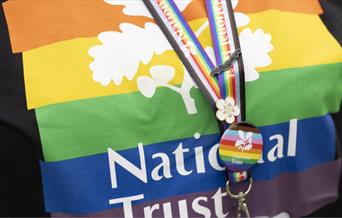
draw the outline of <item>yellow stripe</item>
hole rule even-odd
[[[178,84],[182,83],[183,77],[183,67],[181,62],[174,51],[168,51],[160,55],[155,55],[151,61],[146,65],[140,63],[136,76],[130,81],[124,77],[123,81],[120,86],[113,83],[107,86],[103,86],[99,83],[95,82],[92,77],[92,72],[89,68],[89,64],[93,61],[92,57],[88,55],[89,48],[95,45],[100,44],[97,38],[88,38],[84,39],[75,39],[52,44],[32,50],[23,53],[25,84],[27,99],[27,105],[29,109],[51,104],[75,100],[104,96],[129,93],[138,91],[137,84],[137,77],[144,75],[152,76],[149,73],[149,68],[155,65],[168,65],[175,68],[175,75],[170,84]]]
[[[23,56],[25,83],[27,102],[27,107],[30,109],[52,104],[96,97],[130,93],[138,91],[137,82],[138,77],[144,75],[151,77],[149,73],[149,68],[156,65],[167,65],[175,68],[175,77],[168,83],[171,85],[177,85],[183,82],[184,69],[182,63],[174,51],[168,51],[158,55],[154,55],[150,62],[146,65],[140,63],[138,70],[134,78],[130,81],[124,77],[122,84],[120,85],[111,84],[107,86],[102,86],[92,79],[92,72],[89,68],[89,64],[93,61],[92,57],[88,55],[88,51],[92,46],[101,44],[99,40],[95,36],[90,38],[79,38],[60,42],[48,45],[24,52]],[[203,24],[203,21],[199,21],[191,22],[191,26],[196,30]],[[203,33],[199,39],[207,44],[210,43],[210,36],[208,39]]]
[[[25,84],[27,99],[27,104],[29,109],[51,104],[94,97],[129,93],[138,91],[137,86],[137,78],[142,75],[148,75],[149,67],[156,65],[169,65],[175,67],[176,71],[175,78],[169,83],[174,84],[181,84],[183,77],[183,65],[177,56],[174,51],[169,51],[157,56],[156,54],[148,65],[140,64],[137,74],[131,81],[124,79],[122,84],[118,86],[113,84],[104,87],[92,80],[92,73],[89,69],[89,65],[93,60],[88,54],[88,49],[92,46],[100,44],[95,36],[92,38],[75,39],[52,44],[32,50],[23,53]],[[281,69],[293,68],[332,63],[342,62],[342,50],[337,42],[328,31],[317,15],[306,14],[269,10],[269,11],[252,14],[248,14],[250,21],[249,25],[239,29],[239,33],[247,27],[252,29],[253,34],[258,27],[263,29],[265,33],[270,33],[272,38],[273,51],[269,53],[272,59],[272,64],[268,66],[256,68],[260,72]],[[204,48],[212,45],[209,28],[207,27],[200,36],[199,39]],[[194,21],[190,22],[191,28],[196,31],[207,19],[199,19]]]
[[[220,90],[217,82],[215,82],[213,76],[212,78],[210,74],[210,70],[207,66],[205,62],[204,58],[202,58],[199,54],[192,56],[195,58],[196,62],[200,64],[199,68],[204,75],[203,76],[206,81],[210,84],[210,88],[213,90],[217,97],[220,97]]]
[[[244,152],[227,151],[225,150],[219,150],[219,154],[222,155],[226,156],[237,157],[253,159],[258,160],[260,158],[260,154],[246,153],[248,151]]]
[[[269,11],[252,14],[248,14],[250,21],[249,25],[239,29],[240,34],[246,27],[251,28],[253,33],[259,28],[263,29],[265,33],[271,33],[271,42],[274,48],[272,52],[269,53],[273,63],[269,66],[257,68],[258,72],[266,71],[290,68],[295,68],[316,65],[342,62],[342,49],[338,43],[325,27],[318,15],[287,12],[282,12],[274,10],[267,10]]]
[[[263,12],[248,14],[250,21],[248,25],[239,28],[239,34],[247,28],[251,29],[253,33],[260,28],[266,33],[271,34],[271,42],[273,46],[273,50],[269,54],[272,60],[271,65],[255,68],[260,73],[266,71],[305,67],[309,66],[327,64],[342,62],[342,51],[341,47],[336,40],[330,33],[320,19],[318,15],[310,14],[276,11],[278,10],[268,10]],[[212,45],[210,35],[210,29],[206,28],[199,38],[204,48]],[[201,19],[191,22],[196,26],[208,20],[206,19]]]

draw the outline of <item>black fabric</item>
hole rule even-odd
[[[342,46],[342,0],[320,0],[320,3],[324,11],[324,12],[320,17],[323,22],[327,28],[339,43]],[[342,217],[342,179],[340,179],[339,192],[339,197],[337,201],[322,208],[309,215],[311,217]],[[337,142],[337,151],[340,155],[342,148],[341,141],[342,143],[342,115],[341,108],[339,113],[332,114],[336,128]],[[342,178],[342,171],[341,176]]]
[[[21,54],[12,54],[10,46],[9,38],[2,7],[0,5],[0,89],[0,216],[30,216],[34,217],[41,216],[48,216],[44,211],[41,179],[39,165],[39,159],[42,159],[41,145],[34,110],[28,111],[26,107],[22,60]]]
[[[342,47],[342,0],[320,0],[320,3],[324,11],[324,12],[320,17],[323,22],[331,33],[336,39]]]
[[[1,123],[0,128],[1,141],[0,166],[0,216],[12,216],[10,217],[29,216],[33,217],[42,216],[47,216],[49,215],[44,213],[42,189],[39,166],[35,153],[32,148],[33,146],[25,136],[15,129]]]
[[[50,216],[44,212],[41,178],[39,167],[39,161],[42,157],[41,146],[38,133],[35,115],[33,110],[27,111],[26,107],[22,66],[22,58],[21,54],[12,54],[9,39],[8,32],[1,4],[0,5],[0,216],[28,216],[32,217],[45,216]],[[342,45],[342,1],[336,0],[322,0],[321,3],[326,12],[320,17],[330,31]],[[342,217],[342,201],[340,197],[337,202],[329,205],[309,215],[319,217],[337,216]],[[337,131],[337,135],[341,143],[342,139],[342,112],[333,115]],[[340,187],[340,195],[342,195],[341,184]]]

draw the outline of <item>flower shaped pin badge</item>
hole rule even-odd
[[[235,100],[231,97],[227,97],[225,100],[221,99],[219,99],[216,103],[217,110],[216,115],[217,119],[221,120],[219,121],[224,121],[230,124],[234,122],[236,118],[236,116],[240,115],[240,108],[236,105],[235,104]]]

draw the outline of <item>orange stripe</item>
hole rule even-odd
[[[72,0],[38,1],[9,0],[3,3],[2,2],[9,30],[11,43],[13,52],[21,52],[52,43],[80,37],[93,37],[104,31],[118,31],[120,22],[132,23],[141,26],[148,22],[155,22],[148,17],[136,16],[128,16],[122,13],[123,6],[118,6],[110,5],[101,0],[87,0]],[[248,13],[253,13],[269,9],[276,9],[284,11],[319,14],[323,12],[317,0],[289,0],[285,1],[273,0],[241,0],[237,6],[236,11]],[[192,1],[183,13],[184,16],[188,21],[206,17],[205,1]]]
[[[319,14],[324,13],[320,5],[318,0],[299,0],[301,1],[295,0],[255,0],[240,0],[237,6],[234,11],[238,12],[249,13],[255,13],[267,10],[274,9],[282,11],[296,12],[300,13]],[[192,1],[183,13],[184,17],[188,19],[194,19],[205,18],[207,17],[205,5],[205,1],[195,0],[197,1]]]
[[[217,85],[213,80],[213,78],[209,77],[206,73],[206,64],[205,64],[203,59],[198,55],[195,55],[191,54],[191,55],[197,66],[200,69],[201,73],[205,78],[209,85],[216,95],[217,98],[220,98],[221,94],[220,93],[219,87]],[[192,39],[187,39],[187,37],[182,39],[181,40],[182,44],[185,45]],[[183,32],[185,32],[185,35],[190,35],[186,32],[188,31],[184,28],[182,28]],[[171,26],[174,32],[175,31],[177,30],[171,24]],[[173,21],[171,20],[168,18],[167,17],[168,22],[169,22]],[[182,21],[177,21],[180,22]]]
[[[237,102],[236,98],[236,94],[235,79],[235,73],[234,69],[232,69],[232,73],[233,73],[231,77],[229,78],[230,82],[230,86],[229,87],[232,91],[232,96],[230,97],[233,97],[235,101],[235,105]]]
[[[230,157],[235,156],[241,158],[247,159],[251,159],[256,160],[260,158],[261,154],[260,152],[256,153],[251,153],[247,151],[243,152],[240,150],[237,151],[219,150],[219,155],[225,157]]]
[[[196,63],[198,67],[202,73],[206,80],[209,84],[211,88],[219,99],[221,95],[220,94],[219,89],[215,82],[213,82],[213,79],[207,76],[206,72],[205,74],[206,68],[205,63],[203,63],[202,58],[197,55],[192,55],[191,53],[191,55]],[[183,45],[186,45],[189,40],[186,39],[182,39]]]
[[[241,150],[234,146],[229,146],[223,145],[221,144],[219,149],[221,150],[230,151],[238,152],[242,152]],[[248,153],[252,153],[256,154],[261,152],[260,149],[252,148],[254,149],[252,149],[244,152]]]
[[[146,21],[152,21],[152,19],[145,17],[128,16],[122,13],[123,6],[114,6],[99,0],[68,0],[32,1],[10,0],[3,3],[3,5],[9,29],[12,48],[14,52],[20,52],[51,43],[79,37],[93,37],[104,31],[119,31],[119,24],[123,22],[133,23],[142,27]]]
[[[228,80],[224,82],[227,84],[226,91],[227,96],[232,96],[231,86],[230,82],[230,78],[229,74],[230,76],[230,71],[228,71],[229,73],[227,74],[226,72],[224,78],[226,80]],[[230,46],[228,43],[225,47],[225,51],[230,51]],[[225,61],[227,60],[223,60],[223,62]]]
[[[235,10],[240,12],[249,13],[254,13],[271,9],[277,9],[275,10],[294,12],[314,14],[319,14],[323,13],[323,11],[320,5],[318,0],[299,0],[301,1],[295,0],[261,0],[263,1],[257,0],[240,0],[238,5],[236,9]]]
[[[153,19],[143,16],[129,16],[122,13],[124,6],[112,5],[106,3],[102,0],[52,0],[42,1],[34,0],[30,1],[16,0],[9,0],[2,3],[6,18],[9,30],[11,43],[13,52],[21,52],[33,49],[38,47],[57,42],[83,37],[95,37],[100,33],[106,31],[119,31],[119,25],[122,23],[131,23],[143,27],[146,22],[154,22]],[[206,18],[205,2],[200,1],[192,1],[184,12],[185,19],[189,21],[200,18]]]
[[[210,86],[216,94],[219,99],[220,97],[220,93],[218,87],[213,81],[210,77],[209,79],[208,76],[205,72],[205,68],[207,67],[203,66],[201,59],[196,55],[192,55],[191,53],[191,55],[199,68],[200,68],[201,72],[203,72],[202,74],[208,82]]]

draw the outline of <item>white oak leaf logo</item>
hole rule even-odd
[[[239,136],[240,139],[235,142],[235,147],[243,151],[248,151],[252,149],[253,147],[252,140],[253,132],[247,132],[246,135],[243,131],[239,130],[238,132]]]
[[[103,86],[108,86],[112,80],[115,85],[120,85],[124,76],[129,80],[132,80],[137,72],[140,62],[147,64],[152,58],[154,54],[160,55],[167,50],[173,50],[158,26],[152,23],[146,23],[145,28],[142,28],[132,24],[127,23],[123,23],[119,26],[122,32],[109,31],[100,33],[98,37],[102,44],[93,46],[88,51],[89,55],[95,59],[89,66],[93,74],[94,81],[98,82]]]
[[[252,81],[258,79],[259,74],[255,68],[267,66],[271,64],[272,60],[268,54],[269,52],[273,50],[273,46],[271,43],[271,35],[268,33],[264,33],[263,29],[258,29],[253,33],[250,28],[246,28],[242,30],[239,36],[241,46],[241,50],[242,54],[245,73],[245,81]]]

